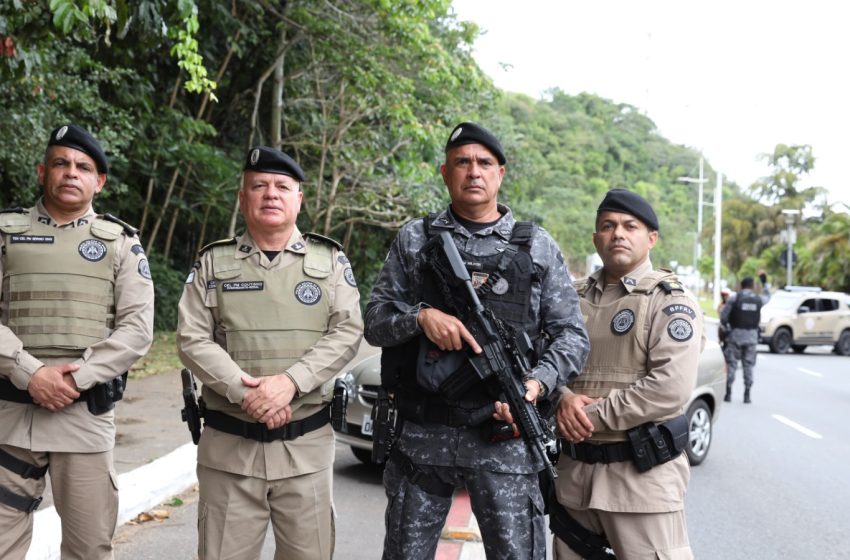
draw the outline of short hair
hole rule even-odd
[[[752,289],[754,286],[754,278],[750,276],[746,276],[748,277],[744,277],[741,281],[741,288],[744,289]]]

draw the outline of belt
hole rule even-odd
[[[330,422],[330,406],[326,406],[317,412],[303,419],[291,422],[279,428],[269,430],[265,424],[254,422],[246,422],[224,413],[208,409],[204,410],[204,425],[226,433],[262,442],[268,442],[280,440],[292,440],[305,434],[319,429]]]
[[[592,444],[583,442],[575,444],[562,440],[562,446],[563,452],[575,460],[589,464],[603,463],[607,464],[617,462],[631,461],[633,458],[633,453],[632,448],[629,442],[620,442],[604,444]]]
[[[3,503],[25,513],[31,513],[39,507],[44,497],[32,498],[23,496],[11,491],[4,486],[0,486],[0,503]]]
[[[0,400],[4,400],[22,404],[36,404],[27,390],[21,390],[16,387],[7,379],[0,379]],[[80,396],[73,402],[80,402],[86,400],[89,389],[85,391],[80,391]]]
[[[398,402],[398,410],[403,419],[420,424],[437,424],[452,427],[472,427],[480,425],[491,418],[494,410],[494,402],[482,403],[478,406],[473,405],[470,408],[420,400],[407,399],[401,398]]]
[[[391,459],[395,461],[408,481],[415,485],[428,494],[436,495],[445,498],[452,497],[455,488],[450,484],[444,482],[435,475],[431,474],[425,472],[397,447],[394,447],[390,453]]]
[[[42,467],[38,467],[15,457],[0,449],[0,466],[17,474],[25,479],[39,479],[45,476],[48,469],[48,464]]]

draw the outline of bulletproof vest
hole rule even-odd
[[[658,269],[644,276],[630,294],[614,302],[602,305],[592,303],[584,296],[589,287],[586,279],[575,282],[580,298],[580,304],[591,344],[591,350],[582,373],[567,386],[573,391],[594,398],[605,398],[614,390],[627,388],[647,375],[647,334],[645,330],[652,296],[658,289],[670,290],[668,283],[677,280],[673,273]],[[590,440],[600,442],[623,441],[627,439],[625,432],[602,429],[595,432]],[[661,422],[667,418],[653,419]]]
[[[306,255],[300,261],[281,269],[268,270],[255,263],[255,257],[236,259],[234,241],[209,245],[212,255],[212,268],[221,326],[225,336],[224,347],[233,360],[248,374],[258,377],[280,374],[294,364],[327,333],[330,313],[330,292],[333,287],[330,275],[333,266],[332,247],[327,243],[307,239]],[[208,408],[221,411],[247,421],[254,421],[237,406],[231,403],[225,397],[203,387],[203,397]],[[304,404],[318,404],[322,403],[323,389],[319,388],[295,399],[291,405],[293,411]]]
[[[533,281],[539,281],[529,249],[537,226],[530,222],[516,222],[508,244],[495,246],[492,254],[480,256],[470,255],[459,248],[460,253],[483,305],[493,311],[496,316],[518,330],[525,330],[534,342],[539,336],[537,325],[531,324],[531,293]],[[460,368],[469,367],[465,350],[457,352],[442,352],[423,335],[419,342],[417,370],[417,386],[429,392],[435,392],[442,381]],[[446,290],[438,281],[435,274],[424,266],[423,271],[422,301],[435,308],[463,319],[467,304],[459,290]],[[437,214],[431,214],[424,223],[427,238],[437,235],[441,229],[452,231],[453,227],[444,227],[433,222]]]
[[[118,251],[118,241],[125,229],[121,224],[96,217],[88,227],[56,228],[41,223],[30,213],[0,213],[0,229],[5,235],[5,265],[3,281],[4,298],[9,302],[7,314],[3,321],[23,343],[25,349],[39,359],[54,361],[58,359],[71,361],[80,358],[88,347],[108,337],[114,328],[114,269]]]
[[[759,296],[751,292],[745,293],[740,291],[736,297],[730,316],[729,321],[732,328],[747,329],[757,329],[760,321],[760,311],[763,302]]]

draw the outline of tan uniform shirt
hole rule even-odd
[[[235,404],[240,405],[248,389],[242,382],[243,375],[247,375],[225,350],[225,334],[221,327],[215,290],[207,287],[214,278],[212,267],[212,251],[206,251],[188,279],[179,305],[177,340],[179,357],[206,386]],[[210,429],[204,431],[198,448],[198,462],[204,466],[237,474],[274,480],[314,472],[329,467],[333,460],[333,431],[329,425],[293,440],[264,443]],[[330,312],[326,334],[293,365],[284,372],[293,380],[300,396],[315,390],[340,372],[355,355],[362,337],[363,323],[359,303],[359,293],[355,285],[348,260],[342,252],[334,248],[331,275],[333,290],[322,297],[329,297]],[[247,232],[238,238],[233,250],[237,259],[253,259],[254,263],[270,271],[281,270],[291,266],[300,267],[312,241],[308,243],[296,228],[283,251],[270,262]],[[294,420],[301,419],[319,410],[322,405],[303,405],[294,412]],[[281,321],[297,321],[298,317],[281,317]]]
[[[137,236],[122,235],[118,240],[118,254],[114,272],[115,328],[109,337],[90,346],[76,363],[82,366],[73,375],[79,390],[89,389],[97,383],[106,382],[125,372],[149,350],[153,337],[154,292],[145,255]],[[97,416],[90,413],[85,402],[74,403],[55,413],[37,406],[0,400],[0,443],[38,451],[67,452],[102,452],[114,448],[115,428],[113,410]],[[35,372],[45,364],[25,350],[19,338],[7,327],[9,298],[8,287],[4,282],[0,306],[0,376],[9,379],[17,388],[25,390]],[[87,227],[97,215],[92,209],[72,223],[56,224],[40,201],[30,210],[41,222],[55,227],[57,237],[68,228]],[[0,278],[4,274],[6,254],[4,249],[0,258]],[[0,249],[5,247],[6,235],[0,232]]]
[[[595,430],[617,431],[630,429],[641,424],[681,413],[696,383],[699,356],[704,345],[703,315],[695,298],[690,292],[674,292],[669,294],[659,287],[651,295],[643,328],[647,351],[646,376],[626,388],[612,390],[607,397],[585,408]],[[574,509],[595,509],[618,512],[665,512],[682,510],[689,477],[687,455],[683,453],[675,460],[656,466],[644,473],[639,473],[632,462],[585,464],[562,454],[558,467],[557,495],[559,502]],[[602,270],[591,276],[583,298],[595,304],[605,304],[619,300],[631,292],[643,277],[653,270],[648,260],[615,285],[602,286]],[[686,340],[675,340],[668,328],[671,322],[683,319],[691,323],[694,333]],[[606,350],[596,347],[591,333],[591,354]],[[694,313],[694,319],[679,310],[684,305]]]

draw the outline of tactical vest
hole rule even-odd
[[[213,243],[202,251],[210,250],[212,255],[212,267],[221,326],[225,336],[224,347],[233,360],[248,374],[258,377],[280,374],[294,364],[327,333],[330,313],[330,292],[333,286],[330,276],[333,264],[332,246],[325,242],[308,239],[306,253],[301,261],[302,265],[294,264],[282,269],[268,270],[254,263],[254,258],[236,259],[233,240]],[[204,387],[203,395],[207,408],[220,411],[247,421],[254,421],[237,406],[229,402],[226,398]],[[318,404],[322,402],[323,388],[319,388],[294,400],[291,406],[293,411],[304,404]]]
[[[493,311],[495,315],[518,330],[526,330],[533,342],[539,338],[539,327],[531,323],[531,294],[533,282],[539,281],[530,252],[533,237],[537,227],[532,222],[516,222],[507,246],[501,246],[490,255],[470,255],[459,248],[460,254],[471,276],[478,295],[483,305]],[[450,374],[462,367],[469,367],[465,351],[442,353],[440,367],[423,371],[423,353],[440,351],[422,335],[420,342],[416,388],[431,392]],[[463,311],[467,306],[462,294],[447,291],[441,287],[434,274],[421,264],[420,258],[420,265],[423,271],[422,301],[439,310],[463,318]],[[424,222],[426,238],[430,239],[442,230],[453,231],[453,226],[443,226],[433,222],[438,214],[431,214]],[[480,388],[471,390],[471,398],[484,397]],[[435,369],[441,371],[435,375],[443,378],[433,379]]]
[[[576,289],[580,297],[580,304],[591,344],[591,351],[581,375],[567,385],[572,391],[594,398],[606,398],[612,390],[628,388],[647,374],[647,337],[645,331],[651,297],[657,289],[672,291],[668,283],[676,280],[676,276],[669,271],[657,270],[645,275],[631,293],[616,301],[602,305],[594,304],[584,297],[589,285],[586,278],[576,282]],[[626,441],[625,431],[602,430],[594,431],[591,440],[597,442]],[[653,419],[660,422],[668,418]]]
[[[739,292],[736,298],[729,318],[729,322],[732,328],[747,329],[758,329],[760,320],[760,310],[763,303],[760,297],[753,293],[747,293]]]
[[[56,228],[38,222],[35,215],[24,212],[0,214],[0,231],[4,232],[6,260],[2,288],[8,299],[8,309],[5,323],[23,343],[25,350],[40,359],[58,359],[71,361],[81,357],[85,349],[109,336],[114,328],[114,267],[118,254],[118,241],[125,229],[121,224],[99,218],[93,219],[90,227]]]

